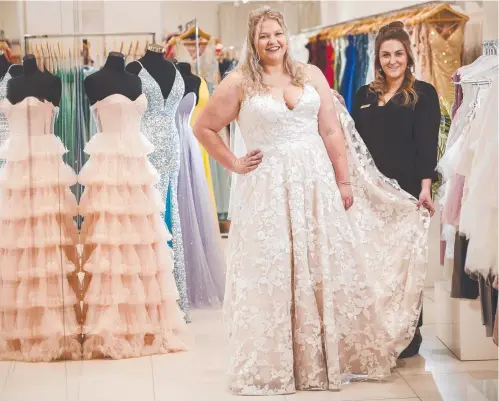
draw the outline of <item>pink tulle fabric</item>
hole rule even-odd
[[[144,95],[133,101],[121,95],[111,95],[94,105],[93,110],[102,131],[93,136],[85,148],[85,152],[91,156],[80,172],[78,180],[85,188],[79,207],[79,212],[84,218],[80,239],[83,249],[82,261],[85,278],[83,286],[84,299],[83,346],[84,359],[103,358],[118,359],[187,350],[190,340],[183,315],[177,303],[178,293],[173,275],[173,257],[167,241],[172,238],[159,214],[165,208],[165,201],[153,186],[158,180],[158,174],[146,157],[153,150],[153,146],[140,132],[140,119],[147,106],[147,101]]]
[[[30,97],[14,105],[4,99],[0,109],[7,117],[10,130],[9,138],[0,150],[0,158],[6,159],[6,163],[0,171],[0,343],[0,360],[30,361],[50,361],[62,359],[81,359],[79,312],[78,287],[77,273],[79,269],[76,247],[77,234],[73,219],[77,212],[77,201],[68,186],[76,184],[76,176],[73,170],[63,162],[62,157],[66,150],[62,142],[53,133],[53,122],[57,109],[50,103]]]
[[[442,220],[444,224],[449,224],[456,227],[459,225],[460,213],[464,190],[465,181],[465,177],[459,174],[455,174],[451,179],[448,184],[448,192],[444,204],[442,216]]]

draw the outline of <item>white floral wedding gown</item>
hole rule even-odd
[[[241,107],[238,121],[247,149],[262,149],[264,156],[262,164],[253,172],[238,177],[235,200],[231,206],[232,224],[229,240],[225,314],[229,337],[229,386],[234,393],[248,395],[284,394],[306,389],[313,390],[337,389],[342,383],[357,379],[377,379],[389,376],[399,354],[411,341],[419,318],[425,275],[426,245],[429,217],[427,211],[417,211],[415,199],[379,173],[346,110],[336,101],[336,106],[348,147],[350,173],[355,199],[354,207],[345,212],[336,182],[333,168],[318,130],[319,95],[311,85],[305,85],[303,95],[292,111],[283,102],[264,94],[245,99]]]

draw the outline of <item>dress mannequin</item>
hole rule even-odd
[[[196,105],[198,104],[199,94],[199,90],[201,83],[201,78],[200,78],[192,73],[191,66],[188,62],[181,62],[176,65],[181,74],[184,80],[185,84],[185,90],[184,97],[188,93],[193,92],[196,96]]]
[[[4,53],[0,51],[0,80],[4,77],[7,71],[11,65],[11,63],[6,57]]]
[[[6,97],[12,104],[16,104],[28,97],[34,97],[40,100],[46,100],[50,102],[55,106],[59,105],[61,97],[62,85],[60,78],[54,76],[48,72],[43,72],[39,70],[36,62],[36,58],[32,55],[28,55],[23,58],[23,72],[20,76],[10,79],[7,85],[7,92]]]
[[[176,69],[175,66],[164,58],[164,49],[155,45],[150,45],[144,56],[137,61],[131,62],[126,66],[126,70],[134,75],[138,75],[143,66],[159,85],[164,99],[168,98],[174,82],[176,73]],[[157,50],[160,48],[161,52]]]
[[[23,65],[19,64],[12,64],[9,69],[8,71],[9,75],[13,78],[23,75]]]
[[[88,76],[84,82],[85,91],[92,105],[101,100],[113,94],[120,94],[132,100],[136,100],[142,93],[142,86],[140,78],[135,75],[128,73],[125,69],[125,60],[124,55],[118,52],[111,52],[108,57],[104,66],[98,71]]]
[[[175,121],[176,111],[185,91],[184,82],[181,75],[172,63],[164,59],[164,47],[153,44],[149,46],[146,55],[137,62],[132,62],[127,66],[127,70],[136,74],[141,79],[143,92],[147,99],[147,109],[141,118],[141,131],[154,147],[154,151],[148,154],[148,159],[160,175],[160,180],[156,184],[156,188],[166,205],[165,210],[161,215],[173,237],[169,245],[173,248],[174,256],[174,275],[179,293],[179,304],[183,311],[187,312],[188,307],[185,270],[184,265],[184,254],[180,221],[177,193],[180,164],[180,140]]]

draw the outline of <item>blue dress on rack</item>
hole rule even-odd
[[[359,89],[365,84],[370,62],[369,47],[369,38],[368,34],[360,34],[355,37],[355,43],[356,55],[357,59],[355,77],[353,91],[353,96],[355,96]]]
[[[179,304],[187,319],[188,303],[184,253],[177,195],[178,180],[180,165],[180,141],[178,132],[175,122],[175,115],[179,104],[184,94],[185,86],[180,72],[176,71],[174,82],[168,97],[164,99],[160,86],[143,66],[138,75],[141,79],[143,92],[146,96],[148,103],[147,109],[142,118],[141,131],[154,146],[154,151],[149,156],[149,160],[161,176],[159,182],[156,186],[162,196],[162,202],[166,202],[166,209],[163,217],[173,238],[171,244],[174,254],[174,276],[179,294]]]
[[[355,38],[353,35],[349,35],[348,38],[349,43],[346,52],[346,61],[345,72],[343,77],[343,81],[341,85],[341,93],[344,98],[346,106],[349,112],[351,112],[353,104],[353,100],[355,95],[354,89],[355,85],[355,78],[357,58],[357,51],[355,45]]]

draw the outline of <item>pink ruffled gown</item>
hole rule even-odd
[[[0,157],[7,160],[0,172],[0,360],[35,361],[50,361],[60,359],[81,359],[81,348],[78,338],[80,331],[78,320],[77,280],[78,260],[76,250],[77,234],[73,219],[77,214],[77,202],[69,187],[76,184],[76,173],[63,162],[62,155],[67,151],[60,139],[53,134],[53,121],[58,109],[46,101],[41,101],[34,97],[28,97],[21,102],[13,105],[6,99],[1,103],[1,110],[6,115],[10,129],[9,138],[0,151]]]
[[[165,201],[154,186],[159,181],[159,175],[146,156],[153,151],[153,146],[140,132],[141,117],[147,107],[147,98],[143,95],[133,101],[120,94],[113,94],[94,104],[93,111],[100,131],[86,145],[85,152],[91,156],[79,174],[79,181],[85,188],[80,204],[80,214],[84,219],[80,240],[83,247],[82,263],[85,274],[84,289],[83,358],[88,359],[103,357],[117,359],[180,351],[187,349],[183,314],[177,304],[178,292],[174,279],[172,253],[166,242],[172,238],[159,214],[165,209]]]

